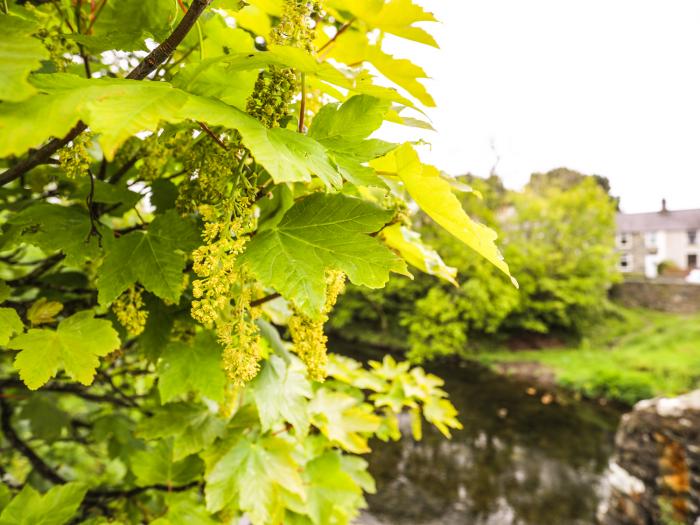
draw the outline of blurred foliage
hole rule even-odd
[[[619,278],[615,267],[614,238],[616,201],[607,194],[607,180],[600,177],[585,176],[570,170],[560,169],[543,174],[534,174],[526,187],[518,192],[506,190],[498,176],[482,179],[467,175],[466,180],[471,188],[460,196],[464,208],[482,223],[498,231],[505,258],[520,286],[517,290],[491,265],[456,243],[451,236],[420,213],[413,217],[413,225],[427,243],[437,249],[447,264],[458,269],[458,287],[430,275],[418,274],[413,281],[394,279],[382,293],[352,287],[340,301],[330,325],[345,337],[359,337],[364,341],[406,349],[410,358],[419,361],[439,356],[464,353],[512,337],[546,334],[568,337],[579,337],[608,311],[607,291]]]

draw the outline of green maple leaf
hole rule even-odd
[[[281,128],[267,129],[256,120],[239,109],[215,100],[202,97],[191,96],[180,113],[192,119],[204,121],[211,125],[216,125],[236,129],[240,132],[244,143],[251,151],[257,162],[263,165],[276,183],[300,181],[310,181],[315,174],[329,186],[339,186],[341,182],[340,175],[331,161],[325,148],[316,141],[305,135]]]
[[[175,123],[187,120],[203,121],[213,126],[223,126],[237,130],[259,164],[263,165],[277,183],[299,181],[310,181],[315,174],[329,186],[340,186],[342,179],[324,146],[308,136],[280,128],[268,129],[244,111],[214,99],[188,93],[165,82],[145,82],[123,79],[86,79],[70,74],[56,73],[34,75],[31,82],[41,93],[20,102],[0,104],[0,156],[20,154],[51,136],[64,136],[80,119],[89,125],[108,160],[112,159],[119,146],[128,138],[141,131],[156,129],[162,121]]]
[[[372,478],[367,473],[362,471],[367,465],[361,458],[353,457],[344,457],[336,451],[328,451],[319,457],[314,459],[307,464],[304,473],[304,477],[308,484],[307,512],[315,525],[323,525],[331,523],[338,525],[348,525],[358,515],[358,509],[366,507],[363,495],[363,488],[374,493],[374,484]]]
[[[25,333],[17,336],[9,342],[8,348],[20,350],[14,362],[15,368],[19,370],[20,377],[30,389],[35,390],[57,374],[59,369],[64,369],[70,377],[85,385],[91,385],[96,369],[99,365],[98,357],[106,355],[119,348],[121,344],[118,335],[109,321],[94,318],[93,311],[82,311],[60,322],[56,330],[44,329],[31,329]]]
[[[192,455],[178,461],[174,457],[173,445],[172,440],[162,440],[154,447],[134,453],[131,457],[131,468],[136,478],[137,484],[141,486],[160,484],[171,486],[185,485],[200,476],[203,462],[196,456]]]
[[[0,304],[10,297],[12,293],[12,288],[7,285],[3,280],[0,280]]]
[[[166,514],[161,516],[150,522],[151,525],[220,525],[221,521],[210,516],[199,496],[190,491],[183,493],[169,493],[164,496],[168,511]]]
[[[75,514],[88,488],[80,483],[68,483],[53,488],[44,494],[40,494],[27,483],[22,490],[4,509],[0,515],[0,525],[62,525],[68,522]]]
[[[384,182],[377,176],[374,169],[362,164],[387,153],[395,148],[394,144],[375,139],[366,140],[369,135],[380,127],[390,107],[390,101],[367,95],[355,95],[342,104],[325,104],[314,118],[308,135],[326,147],[344,178],[356,184],[362,185],[385,186]]]
[[[264,437],[253,441],[247,436],[242,436],[227,449],[219,450],[205,458],[207,464],[205,493],[207,508],[210,512],[217,512],[230,504],[248,514],[254,525],[262,525],[273,522],[275,517],[279,516],[284,509],[282,499],[285,490],[302,497],[305,493],[303,481],[299,473],[299,465],[294,461],[292,445],[278,437]]]
[[[278,225],[259,234],[252,239],[241,259],[264,284],[274,288],[309,316],[315,317],[320,314],[325,300],[325,275],[327,270],[335,269],[344,271],[353,283],[374,288],[383,287],[388,280],[390,272],[407,273],[405,262],[378,241],[366,234],[378,231],[391,218],[391,213],[365,201],[339,194],[328,194],[315,193],[298,202],[288,210]]]
[[[316,427],[333,443],[350,452],[359,454],[370,452],[367,439],[380,427],[381,419],[373,413],[371,406],[365,403],[361,403],[354,397],[345,393],[332,391],[326,388],[321,388],[316,393],[308,408],[312,416],[312,424]]]
[[[39,29],[38,24],[14,16],[2,14],[0,18],[0,27],[2,27],[3,34],[0,40],[0,100],[11,101],[20,101],[34,94],[37,90],[26,80],[30,72],[40,68],[41,61],[49,58],[49,53],[40,40],[33,38],[32,34]]]
[[[221,436],[226,426],[226,422],[218,417],[205,407],[189,403],[172,403],[155,411],[152,417],[143,420],[139,427],[138,434],[146,439],[167,438],[173,438],[173,460],[179,460],[187,456],[198,452],[212,444],[216,438]]]
[[[191,345],[180,342],[173,342],[168,345],[162,354],[158,366],[159,381],[158,386],[162,403],[166,403],[182,395],[193,391],[218,402],[223,401],[226,379],[225,374],[221,366],[221,347],[212,333],[208,332],[199,332]]]
[[[64,428],[69,428],[70,424],[70,416],[59,407],[54,396],[43,393],[32,395],[28,402],[22,406],[19,418],[28,420],[34,436],[36,436],[46,441],[53,441],[59,438]]]
[[[162,41],[171,31],[174,23],[180,13],[179,7],[168,0],[150,0],[146,2],[139,0],[121,0],[117,5],[107,1],[94,25],[91,36],[76,35],[76,39],[95,51],[102,51],[116,49],[127,51],[146,49],[145,41],[148,36],[157,41]]]
[[[367,95],[355,95],[341,105],[335,104],[325,104],[314,118],[308,134],[315,139],[330,142],[334,140],[359,142],[363,140],[380,127],[390,106],[391,102]]]
[[[271,355],[262,368],[260,372],[249,386],[257,407],[263,431],[267,431],[277,424],[286,421],[292,424],[299,434],[304,435],[308,432],[309,418],[307,411],[308,400],[312,395],[311,386],[307,378],[306,368],[298,358],[289,355],[287,361],[276,355]]]
[[[172,209],[164,214],[157,216],[149,225],[147,231],[139,231],[131,232],[106,244],[106,256],[100,270],[97,286],[99,302],[105,305],[110,303],[132,284],[138,282],[155,295],[167,301],[177,302],[184,288],[183,273],[187,258],[185,252],[194,249],[200,242],[197,232],[192,223],[183,219]]]
[[[0,309],[0,345],[6,345],[14,334],[19,334],[25,329],[21,319],[15,310],[11,308],[4,307]]]
[[[78,266],[86,260],[91,260],[97,257],[100,252],[98,241],[95,237],[89,236],[91,226],[89,216],[86,210],[78,207],[70,207],[53,204],[39,203],[26,208],[11,218],[9,222],[11,226],[5,243],[25,242],[36,246],[47,252],[61,251],[66,257],[66,264],[73,266]]]

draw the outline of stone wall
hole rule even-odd
[[[616,436],[616,453],[610,467],[610,496],[601,508],[599,514],[599,524],[607,525],[700,525],[700,389],[689,394],[675,398],[661,398],[639,402],[632,411],[623,417]]]
[[[687,283],[681,280],[660,278],[656,280],[630,279],[613,287],[611,291],[611,298],[625,306],[632,307],[640,307],[669,312],[687,314],[700,312],[700,285]]]

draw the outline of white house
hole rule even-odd
[[[661,262],[668,262],[685,271],[689,271],[700,266],[700,209],[682,210],[668,210],[664,198],[661,211],[645,213],[618,213],[616,219],[617,230],[616,243],[620,254],[619,269],[623,272],[634,272],[654,279],[658,274],[658,267]]]

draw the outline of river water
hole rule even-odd
[[[365,525],[593,525],[597,506],[607,491],[604,475],[613,447],[613,437],[620,415],[619,411],[590,402],[546,396],[542,391],[534,392],[529,384],[506,378],[474,366],[455,367],[431,370],[446,380],[445,389],[459,411],[464,428],[447,440],[435,430],[426,428],[421,443],[406,437],[397,443],[374,443],[369,467],[377,482],[377,494],[369,497],[369,510],[358,522]]]

